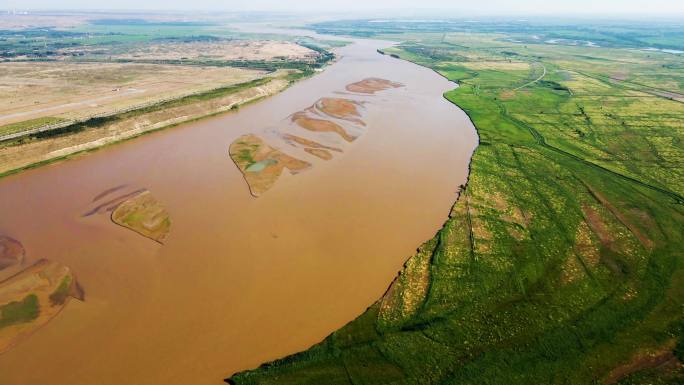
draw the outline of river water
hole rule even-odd
[[[322,73],[300,82],[279,94],[231,113],[171,128],[69,160],[0,179],[0,232],[23,242],[29,260],[47,258],[64,263],[73,270],[86,293],[85,303],[72,300],[58,317],[0,357],[0,384],[113,384],[120,385],[219,384],[232,373],[307,348],[360,314],[384,292],[407,258],[442,226],[466,176],[469,159],[478,139],[466,114],[442,98],[442,93],[456,86],[428,69],[376,53],[376,49],[389,46],[389,41],[359,40],[337,51],[342,58]],[[405,87],[379,92],[365,111],[366,132],[337,157],[296,175],[285,175],[260,198],[252,197],[242,176],[228,155],[228,147],[237,137],[279,125],[291,114],[307,107],[323,96],[339,97],[346,84],[374,76],[402,83]],[[98,193],[121,184],[149,189],[170,213],[172,226],[164,246],[112,223],[104,216],[81,217]]]

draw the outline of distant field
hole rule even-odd
[[[663,49],[684,50],[684,33],[680,22],[663,20],[656,22],[650,20],[636,21],[556,20],[537,19],[533,20],[473,20],[463,19],[447,20],[427,20],[409,23],[393,20],[353,20],[321,22],[310,26],[319,33],[338,34],[365,37],[370,37],[383,35],[403,38],[410,34],[420,35],[424,33],[442,34],[447,33],[484,33],[492,36],[499,35],[495,43],[541,44],[576,47],[606,47],[639,48],[649,47]]]
[[[8,127],[17,126],[35,127],[41,118],[46,123],[68,120],[76,120],[163,100],[252,80],[265,75],[262,71],[224,67],[177,66],[167,65],[102,63],[92,63],[19,62],[15,63],[0,63],[0,132],[7,131]]]
[[[187,15],[168,13],[163,14],[89,13],[70,12],[58,13],[45,12],[27,15],[0,14],[0,176],[67,156],[137,136],[150,131],[237,108],[242,104],[268,96],[285,88],[292,82],[310,75],[335,57],[329,50],[341,43],[288,36],[239,33],[231,29],[230,18],[201,18],[186,22]]]
[[[310,349],[229,378],[230,384],[678,384],[684,382],[684,164],[684,71],[684,55],[643,49],[658,34],[662,45],[681,47],[682,29],[637,27],[617,33],[613,28],[587,27],[519,26],[525,23],[378,23],[345,21],[315,25],[318,31],[396,39],[402,44],[383,52],[429,67],[461,85],[444,96],[467,112],[479,131],[480,143],[472,159],[469,179],[443,228],[412,257],[386,293],[363,314]],[[611,48],[566,41],[546,42],[541,34],[562,39],[585,39]]]
[[[186,16],[170,14],[108,14],[69,12],[55,14],[47,12],[27,15],[0,14],[0,140],[11,140],[21,133],[58,128],[66,124],[115,114],[175,99],[261,78],[280,70],[297,71],[303,76],[312,73],[335,56],[326,49],[339,45],[335,42],[275,35],[245,34],[230,30],[229,19],[185,21]]]
[[[207,38],[206,41],[175,41],[171,39],[154,44],[134,46],[123,49],[102,50],[102,48],[96,48],[90,51],[75,50],[79,55],[86,56],[90,55],[95,58],[104,57],[108,60],[128,60],[137,61],[148,60],[163,61],[167,60],[210,61],[236,61],[240,60],[251,61],[273,61],[277,60],[302,61],[308,61],[315,62],[317,56],[316,52],[294,42],[265,40],[252,41],[248,40],[223,40]],[[66,48],[63,53],[67,58],[74,52]]]

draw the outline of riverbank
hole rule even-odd
[[[340,59],[321,73],[268,98],[231,113],[183,125],[59,163],[0,179],[0,228],[22,242],[30,252],[70,266],[89,295],[85,302],[74,301],[47,327],[0,356],[0,371],[8,382],[91,384],[94,378],[100,384],[212,384],[238,370],[308,347],[353,318],[383,293],[414,248],[441,227],[467,172],[467,162],[476,143],[473,127],[461,111],[452,107],[441,95],[454,85],[430,70],[377,54],[376,49],[389,46],[388,42],[362,40],[338,49]],[[168,213],[173,226],[163,244],[151,241],[128,229],[113,225],[107,215],[82,216],[94,206],[93,199],[121,184],[151,191]],[[286,172],[268,192],[255,200],[228,154],[229,144],[248,134],[258,135],[292,155],[316,162],[316,166],[293,177]],[[311,131],[291,121],[292,114],[312,107],[343,125],[365,131],[351,144],[335,133]],[[406,85],[372,94],[346,92],[346,86],[370,78],[382,78]],[[304,151],[316,147],[316,143],[343,151],[330,150],[334,159],[322,160]],[[66,353],[55,358],[53,346],[63,346]],[[355,107],[341,99],[358,101]]]
[[[283,70],[266,77],[173,100],[102,118],[96,118],[51,131],[38,133],[26,138],[0,143],[0,178],[17,172],[62,160],[106,146],[135,138],[145,134],[203,118],[235,110],[248,103],[254,102],[282,91],[299,79],[311,75],[299,71]]]
[[[684,278],[678,246],[682,241],[682,184],[676,173],[657,179],[654,175],[670,172],[682,153],[668,142],[681,142],[681,131],[671,118],[683,112],[678,103],[665,97],[655,99],[647,90],[635,92],[618,84],[594,81],[632,52],[610,50],[605,68],[596,67],[596,60],[553,50],[544,51],[543,80],[539,75],[538,60],[541,55],[522,45],[494,50],[491,36],[424,34],[386,52],[431,68],[460,85],[444,97],[466,112],[478,129],[480,143],[471,160],[469,177],[443,228],[411,257],[387,292],[361,315],[307,350],[236,374],[226,380],[230,384],[400,384],[481,383],[496,384],[624,382],[684,378],[681,307]],[[643,136],[646,131],[668,136],[668,141],[649,142]],[[660,67],[635,61],[632,69],[656,72]],[[576,70],[591,67],[592,78]],[[663,360],[644,357],[664,357],[669,364],[662,367]]]

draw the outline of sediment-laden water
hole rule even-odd
[[[442,98],[442,93],[456,86],[430,70],[376,53],[389,42],[362,40],[339,50],[342,59],[317,76],[299,83],[280,94],[232,113],[161,131],[73,159],[0,179],[0,234],[20,241],[25,249],[25,265],[43,258],[68,266],[85,292],[85,301],[70,301],[58,316],[0,356],[0,384],[166,384],[218,384],[231,373],[309,347],[362,312],[383,293],[404,262],[424,240],[430,239],[443,223],[466,175],[469,158],[478,138],[465,114]],[[253,197],[242,174],[229,155],[229,145],[248,133],[268,139],[275,128],[292,125],[292,115],[312,106],[322,98],[343,98],[363,102],[363,122],[351,143],[341,139],[329,157],[318,148],[297,155],[313,165],[294,175],[286,171],[258,198]],[[168,214],[171,224],[161,243],[111,222],[109,215],[87,215],[121,185],[129,191],[149,191]],[[350,94],[345,86],[369,78],[385,79],[403,85],[370,95]],[[287,153],[280,141],[269,142]],[[146,218],[132,218],[142,227]]]

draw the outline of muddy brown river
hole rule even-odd
[[[0,179],[0,232],[23,242],[29,262],[44,257],[70,266],[86,293],[85,302],[70,301],[58,317],[0,356],[0,385],[40,384],[217,385],[231,373],[307,348],[360,314],[384,292],[406,259],[441,227],[466,178],[468,162],[478,137],[465,114],[441,96],[455,85],[426,68],[378,54],[376,49],[391,45],[383,41],[360,40],[337,51],[342,58],[319,75],[298,83],[277,95],[231,113],[171,128],[69,160]],[[251,195],[242,175],[228,155],[228,145],[240,136],[278,126],[294,112],[307,108],[322,97],[344,97],[345,86],[371,76],[402,83],[404,87],[378,92],[364,110],[365,132],[339,155],[294,176],[285,172],[274,186],[257,199]],[[150,190],[171,216],[171,229],[163,245],[111,222],[106,215],[82,216],[98,194],[121,184]]]

